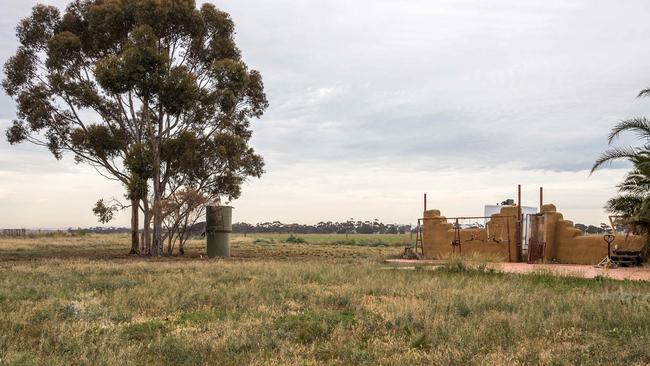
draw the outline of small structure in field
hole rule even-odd
[[[500,206],[499,212],[485,217],[461,217],[449,218],[442,216],[440,210],[428,210],[424,212],[421,249],[422,255],[425,259],[437,259],[446,257],[452,254],[486,256],[497,260],[516,262],[520,261],[577,264],[596,264],[609,255],[607,243],[600,235],[586,235],[580,230],[575,228],[573,221],[565,220],[554,204],[541,205],[541,211],[524,215],[517,205]],[[638,252],[644,247],[646,237],[628,233],[616,235],[611,244],[618,252]],[[482,219],[486,224],[481,224]]]

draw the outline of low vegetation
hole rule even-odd
[[[620,282],[601,278],[593,280],[537,275],[508,275],[480,267],[471,270],[459,261],[437,268],[393,268],[382,263],[381,259],[401,252],[399,245],[369,246],[327,243],[305,235],[306,243],[286,243],[287,235],[266,237],[274,242],[255,244],[261,237],[235,236],[230,260],[210,260],[201,257],[202,241],[192,240],[184,257],[142,258],[123,254],[130,244],[128,236],[87,235],[79,237],[0,239],[0,364],[38,364],[301,364],[584,364],[647,364],[650,360],[650,283],[641,282]]]

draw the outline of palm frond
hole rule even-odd
[[[640,91],[637,97],[639,98],[649,96],[650,94],[650,88],[648,88]]]
[[[611,144],[621,133],[626,132],[634,132],[640,138],[650,139],[650,121],[644,117],[639,117],[621,121],[615,125],[608,136],[608,143]]]
[[[589,174],[591,174],[598,169],[613,162],[617,160],[627,160],[633,163],[639,160],[641,150],[637,148],[631,147],[622,147],[620,148],[612,148],[605,151],[595,162]]]
[[[635,163],[635,167],[639,172],[639,174],[650,176],[650,159],[645,158],[641,153],[638,157],[638,159]]]
[[[623,182],[617,185],[619,191],[627,193],[642,195],[647,195],[650,191],[650,177],[643,174],[639,174],[637,170],[633,170],[633,171],[627,174]]]
[[[644,197],[640,195],[630,194],[623,195],[619,195],[612,198],[607,201],[605,208],[608,212],[625,216],[630,217],[634,216],[641,208],[644,200]]]

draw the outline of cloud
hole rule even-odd
[[[352,217],[358,219],[378,219],[388,222],[414,223],[422,212],[422,193],[428,193],[429,208],[439,208],[447,216],[482,216],[483,205],[497,203],[509,198],[516,198],[517,183],[523,186],[523,205],[538,207],[538,190],[541,185],[545,187],[545,202],[554,202],[567,219],[585,222],[598,223],[607,219],[602,207],[611,194],[615,184],[624,175],[624,170],[614,169],[598,172],[590,177],[588,171],[523,170],[519,167],[506,164],[481,168],[462,166],[432,170],[414,170],[410,165],[375,167],[358,166],[348,163],[294,164],[283,169],[274,169],[275,163],[271,162],[268,175],[246,184],[244,197],[235,202],[235,220],[265,221],[271,218],[287,222],[316,222],[323,219],[344,220]]]
[[[266,158],[268,175],[245,186],[243,199],[235,203],[239,220],[281,219],[303,222],[374,214],[388,221],[407,221],[418,214],[420,196],[425,190],[443,211],[479,212],[481,204],[503,199],[519,182],[530,188],[543,184],[569,217],[595,224],[604,214],[601,208],[623,172],[621,164],[588,178],[587,172],[596,157],[605,149],[608,130],[621,119],[650,114],[650,102],[634,98],[638,91],[650,85],[646,62],[650,57],[650,24],[645,19],[650,3],[644,0],[616,1],[565,1],[469,0],[407,1],[281,0],[275,1],[246,0],[213,2],[232,15],[237,28],[237,42],[249,67],[261,71],[271,106],[261,120],[254,122],[253,146]],[[0,142],[0,173],[5,177],[0,192],[22,192],[16,173],[34,181],[59,170],[64,191],[66,179],[89,178],[93,173],[66,161],[56,163],[46,151],[25,145],[13,147]],[[35,2],[10,1],[0,16],[0,62],[15,52],[14,26]],[[11,100],[0,93],[0,127],[4,129],[15,113]],[[71,217],[86,222],[88,213],[80,211]],[[101,192],[94,188],[84,192],[91,198]],[[620,144],[636,143],[633,138],[624,137]],[[96,185],[118,193],[119,187]],[[50,1],[61,7],[66,1]]]

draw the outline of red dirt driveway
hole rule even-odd
[[[590,265],[551,264],[506,263],[499,263],[494,266],[504,272],[513,273],[527,273],[543,271],[548,271],[558,275],[588,278],[593,278],[598,276],[602,276],[620,280],[635,280],[650,281],[650,268],[646,267],[631,267],[609,268],[600,268]]]
[[[593,278],[599,276],[607,277],[619,280],[633,280],[650,281],[650,267],[606,268],[600,268],[590,265],[552,264],[541,264],[513,263],[506,262],[502,263],[488,263],[487,266],[506,273],[519,273],[523,274],[530,273],[549,272],[561,276],[567,276],[587,278]],[[426,265],[437,266],[445,263],[442,261],[418,260],[388,259],[385,263],[403,265]],[[472,261],[467,264],[472,266]]]

